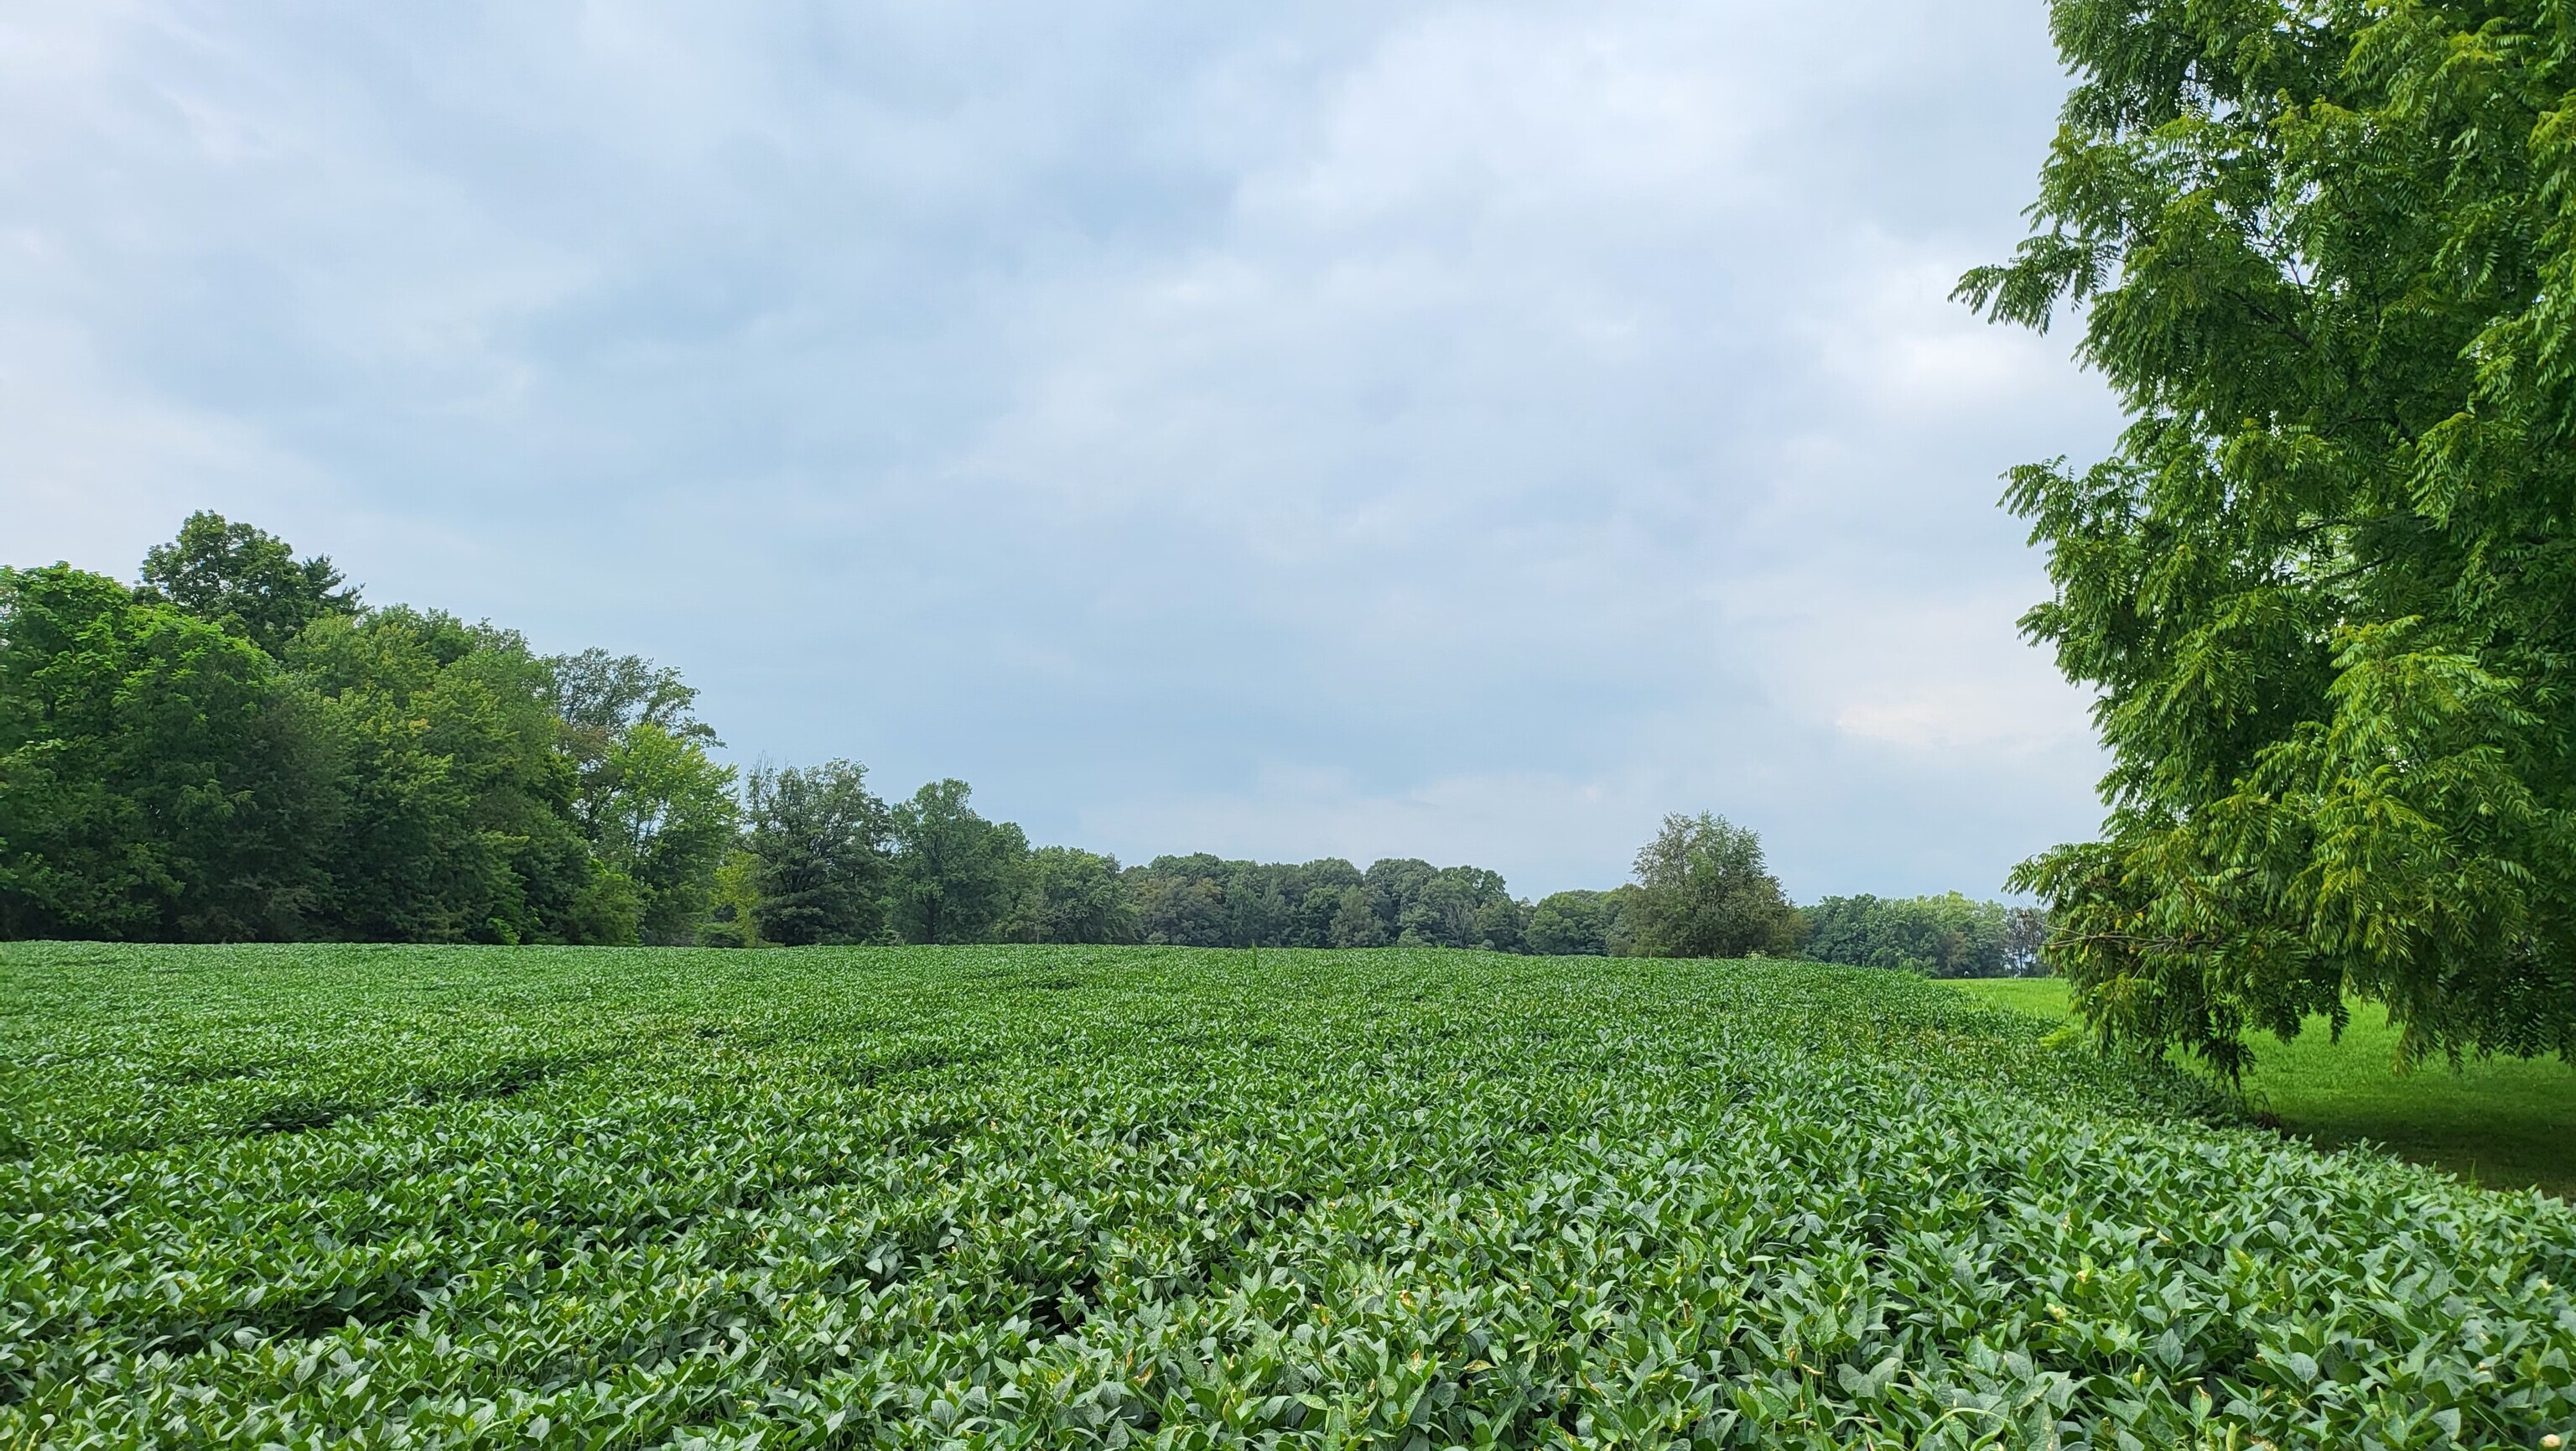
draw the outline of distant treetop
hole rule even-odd
[[[281,655],[287,642],[322,614],[354,614],[361,606],[359,594],[324,555],[298,561],[287,542],[245,523],[230,522],[210,510],[189,515],[174,541],[148,549],[140,573],[147,597],[163,598],[188,613],[244,636],[272,655]]]

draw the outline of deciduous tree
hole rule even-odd
[[[736,820],[733,769],[710,760],[706,747],[721,745],[712,729],[692,714],[697,692],[673,669],[634,655],[618,656],[594,649],[546,659],[551,702],[560,726],[561,747],[575,769],[573,814],[603,864],[635,883],[641,940],[664,944],[689,942],[713,900],[715,873],[733,843]]]
[[[326,849],[332,873],[324,935],[373,940],[611,943],[635,941],[637,894],[632,882],[597,860],[573,818],[574,767],[557,748],[559,727],[548,700],[548,670],[516,633],[437,612],[398,607],[318,618],[290,642],[285,663],[317,695],[344,757],[345,813]]]
[[[1976,900],[1954,893],[1908,898],[1881,898],[1867,894],[1827,898],[1803,910],[1802,955],[1819,961],[1911,971],[1941,977],[1990,977],[2020,974],[2035,966],[2029,934],[2035,910]]]
[[[1596,891],[1574,890],[1554,893],[1540,900],[1534,907],[1525,934],[1527,950],[1540,955],[1603,955],[1607,950],[1606,894]]]
[[[59,565],[27,570],[0,569],[0,935],[209,940],[303,936],[327,895],[325,842],[342,819],[338,752],[316,722],[312,701],[249,641],[163,603],[140,599],[117,581]]]
[[[165,602],[247,639],[272,656],[282,654],[287,641],[315,619],[328,614],[353,614],[360,608],[359,596],[325,555],[297,561],[288,543],[249,524],[228,521],[212,511],[198,511],[185,520],[175,540],[148,550],[141,571],[145,599]]]
[[[1073,848],[1052,845],[1031,852],[1021,879],[1020,895],[1004,934],[1018,941],[1070,943],[1116,943],[1137,941],[1137,912],[1116,858]]]
[[[928,783],[892,811],[892,828],[896,847],[890,907],[906,942],[943,943],[986,941],[1009,910],[1028,848],[1024,834],[1015,823],[986,821],[968,806],[971,787],[953,778]]]
[[[885,889],[890,871],[887,846],[892,824],[886,805],[866,788],[864,766],[835,759],[815,767],[755,768],[747,781],[745,848],[757,864],[752,874],[758,897],[754,923],[761,940],[785,946],[861,943],[876,939],[886,919]]]
[[[2112,457],[2085,469],[2038,463],[2013,472],[2007,499],[2047,550],[2055,592],[2024,623],[2088,689],[2112,759],[2102,839],[2044,853],[2015,878],[2058,909],[2049,955],[2074,982],[2077,1005],[2109,1040],[2183,1047],[2230,1074],[2244,1068],[2248,1030],[2294,1034],[2311,1013],[2341,1022],[2355,999],[2385,1004],[2408,1061],[2436,1052],[2576,1053],[2576,442],[2576,31],[2557,2],[2056,0],[2052,28],[2077,81],[2041,181],[2034,233],[2010,263],[1969,273],[1960,293],[1998,318],[2040,327],[2070,308],[2083,324],[2078,354],[2112,385],[2133,420]]]
[[[682,737],[651,721],[638,721],[623,730],[603,763],[614,782],[593,822],[593,846],[603,863],[637,884],[639,934],[645,943],[686,944],[694,939],[694,927],[712,903],[716,873],[734,843],[737,817],[734,770],[711,760],[698,740]]]
[[[1698,816],[1667,815],[1657,836],[1635,858],[1636,949],[1643,955],[1662,957],[1740,957],[1753,954],[1784,955],[1794,950],[1800,935],[1799,916],[1766,866],[1757,833],[1703,811]]]

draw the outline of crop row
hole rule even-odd
[[[0,1167],[0,1439],[55,1445],[1077,1446],[2327,1446],[2528,1445],[2576,1420],[2576,1216],[2553,1198],[2488,1194],[2373,1156],[2323,1156],[2224,1119],[2189,1083],[2046,1045],[2029,1024],[1895,975],[1786,965],[1550,961],[1463,954],[980,948],[744,954],[534,949],[122,949],[0,948],[0,1053],[10,1114]]]

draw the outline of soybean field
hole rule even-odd
[[[2323,1154],[2247,1125],[2193,1079],[2047,1042],[2047,1024],[1896,973],[1790,964],[1520,958],[1460,952],[1007,947],[742,951],[387,947],[217,948],[8,944],[0,968],[0,1446],[569,1447],[2278,1447],[2533,1446],[2576,1425],[2576,1213],[2555,1197],[2487,1192],[2369,1153]]]

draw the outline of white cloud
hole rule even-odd
[[[12,560],[68,554],[119,571],[199,502],[245,514],[341,561],[380,599],[412,598],[519,623],[543,643],[643,649],[685,666],[742,754],[861,756],[888,786],[953,773],[1039,834],[1121,852],[1409,853],[1495,865],[1528,890],[1613,880],[1662,810],[1713,807],[1764,828],[1797,890],[1991,888],[2011,860],[2089,824],[2094,759],[2078,698],[2012,630],[2044,582],[1993,500],[2005,464],[2101,448],[2116,420],[2052,341],[1987,328],[1945,298],[1959,268],[2009,247],[2061,83],[2028,7],[1867,5],[1829,18],[1749,4],[1020,7],[492,4],[432,16],[333,10],[284,15],[168,0],[0,16],[0,424],[0,501]]]

